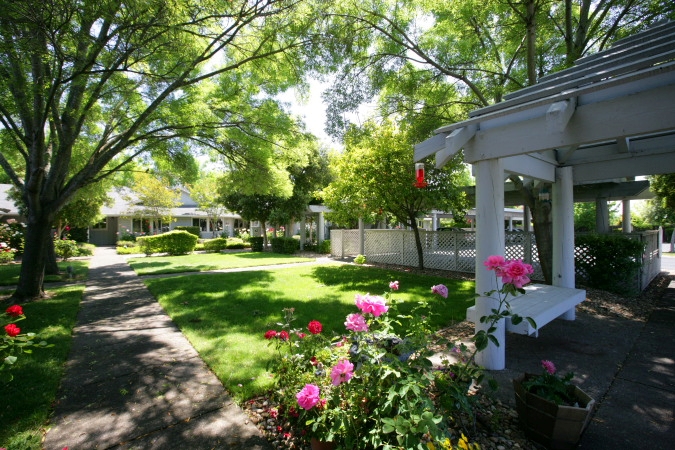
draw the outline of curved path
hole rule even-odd
[[[60,450],[68,446],[71,450],[94,449],[270,449],[269,445],[245,414],[230,398],[217,378],[203,362],[197,353],[122,257],[112,248],[98,247],[91,260],[89,274],[74,333],[67,369],[58,397],[51,428],[47,433],[44,445],[45,450]]]

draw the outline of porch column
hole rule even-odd
[[[623,198],[622,201],[623,212],[622,223],[622,230],[625,235],[632,232],[631,218],[630,199],[626,198]]]
[[[498,308],[498,299],[483,296],[486,292],[498,289],[497,280],[493,271],[489,271],[483,266],[483,262],[491,255],[504,255],[505,245],[504,214],[504,175],[502,161],[498,159],[493,159],[476,162],[473,167],[476,180],[476,260],[475,264],[476,284],[476,310],[477,318],[491,314],[491,310]],[[478,353],[476,359],[477,363],[489,370],[503,370],[505,366],[505,322],[502,318],[496,325],[497,330],[493,333],[500,345],[496,347],[491,341],[485,350]],[[476,320],[476,331],[487,330],[488,325]]]
[[[304,250],[305,239],[306,231],[306,215],[302,214],[300,222],[300,250]]]
[[[432,231],[436,231],[438,227],[438,216],[436,212],[433,212],[432,215]]]
[[[325,240],[325,236],[324,213],[319,211],[319,215],[317,223],[317,240],[318,244],[319,244]]]
[[[562,167],[556,169],[556,180],[552,188],[552,216],[553,226],[552,285],[567,288],[575,288],[574,249],[574,212],[572,167]],[[575,320],[575,308],[572,308],[560,317],[566,320]]]

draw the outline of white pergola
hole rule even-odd
[[[508,95],[503,102],[474,111],[467,120],[437,129],[435,136],[417,145],[415,151],[415,162],[435,154],[437,168],[441,167],[463,148],[465,162],[473,165],[476,182],[476,292],[479,296],[498,287],[493,273],[485,270],[482,263],[489,255],[504,255],[504,180],[511,174],[542,182],[552,182],[553,246],[553,285],[562,288],[575,288],[574,255],[573,190],[575,185],[655,174],[675,173],[675,22],[667,22],[617,42],[609,49],[578,60],[574,67],[543,77],[537,84]],[[502,320],[496,335],[502,345],[497,347],[492,344],[479,355],[479,363],[491,370],[505,369],[505,327]],[[476,297],[476,317],[488,314],[498,304],[493,298]],[[574,308],[560,317],[574,320]],[[476,330],[484,329],[485,325],[476,320]]]

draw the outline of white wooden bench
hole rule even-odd
[[[509,296],[508,301],[511,307],[512,313],[516,314],[523,318],[530,317],[535,321],[537,328],[533,328],[528,321],[524,320],[517,325],[513,325],[510,318],[506,317],[506,331],[519,334],[538,336],[539,329],[585,300],[586,296],[586,290],[559,287],[547,285],[534,284],[525,287],[526,294],[515,297]],[[467,309],[467,320],[475,323],[481,319],[476,314],[475,305]]]

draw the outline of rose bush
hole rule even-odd
[[[20,305],[10,305],[0,317],[0,326],[3,326],[4,334],[0,340],[0,357],[2,361],[0,365],[0,381],[5,382],[11,381],[13,377],[9,371],[18,359],[18,354],[25,353],[32,353],[32,347],[50,347],[45,341],[35,342],[37,338],[36,333],[29,333],[21,334],[21,329],[14,323],[27,318],[24,314],[23,309]]]
[[[450,371],[463,372],[462,379],[481,375],[479,367],[464,368],[470,364],[468,359],[459,360],[441,369],[432,366],[428,344],[433,331],[428,327],[433,305],[428,301],[420,301],[408,315],[400,314],[392,293],[399,289],[399,282],[391,281],[390,291],[382,296],[357,294],[354,301],[358,311],[347,315],[344,329],[327,336],[319,321],[313,320],[307,326],[308,334],[292,326],[295,310],[284,308],[284,322],[277,324],[281,330],[268,330],[264,335],[279,351],[273,369],[276,384],[272,400],[279,407],[271,411],[272,417],[281,416],[307,436],[336,443],[338,448],[353,449],[383,448],[388,449],[434,448],[453,449],[453,439],[463,448],[472,448],[465,437],[451,434],[449,423],[458,403],[449,398],[445,403],[438,399],[456,396],[467,398],[469,382],[456,383],[457,378]],[[447,297],[448,291],[444,285],[433,286],[434,300]],[[455,382],[457,386],[448,389]]]

